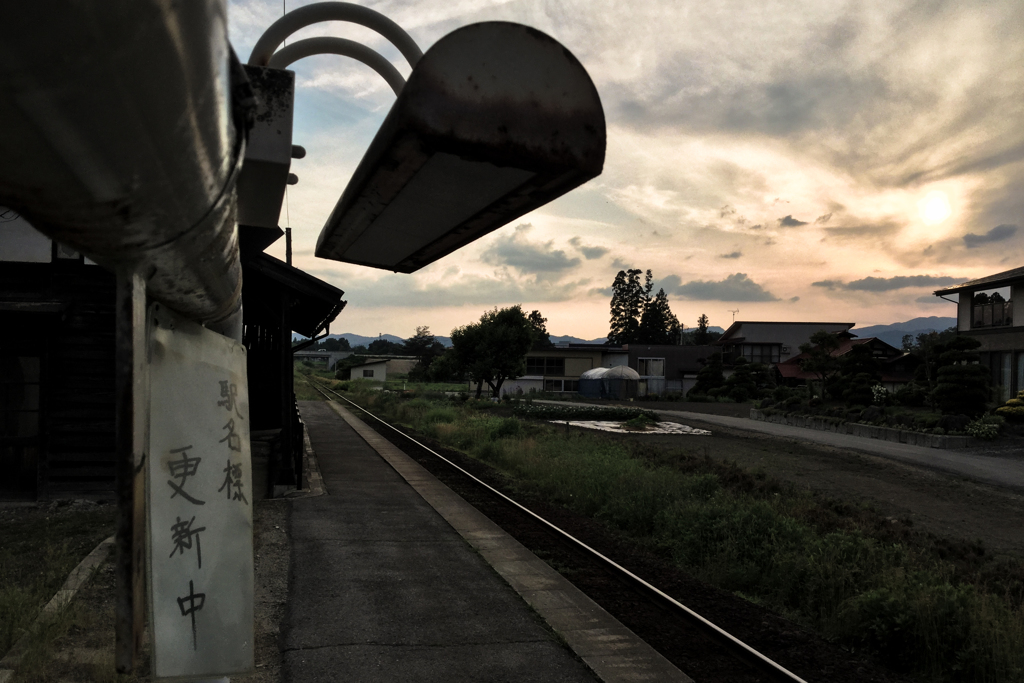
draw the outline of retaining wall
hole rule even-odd
[[[773,414],[766,415],[758,409],[750,409],[750,419],[792,426],[851,435],[926,447],[948,449],[966,448],[972,445],[973,437],[965,436],[930,434],[906,430],[847,422],[836,422],[835,418],[816,416]]]

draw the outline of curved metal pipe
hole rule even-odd
[[[232,122],[231,61],[225,0],[201,0],[170,4],[157,0],[67,4],[58,23],[45,3],[26,4],[5,25],[11,35],[0,43],[0,118],[5,123],[0,139],[0,202],[18,210],[40,231],[112,270],[137,272],[144,278],[148,294],[191,319],[230,330],[241,306],[241,271],[235,215],[235,184],[242,161],[244,141]]]
[[[388,60],[372,49],[355,41],[334,37],[316,37],[295,42],[280,49],[271,56],[268,66],[277,69],[284,69],[300,59],[310,56],[324,54],[334,54],[353,58],[372,68],[385,79],[398,96],[405,84],[405,79],[401,74]]]
[[[382,14],[374,10],[347,2],[319,2],[292,10],[276,21],[266,30],[255,45],[248,61],[250,66],[270,66],[270,60],[277,47],[292,34],[306,26],[326,21],[344,21],[361,25],[376,31],[396,46],[413,68],[424,54],[409,34],[396,23]]]

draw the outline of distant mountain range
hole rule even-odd
[[[875,337],[897,348],[901,348],[903,336],[908,334],[913,336],[934,331],[942,331],[956,325],[956,318],[931,316],[915,318],[905,322],[886,325],[877,325],[860,328],[853,328],[851,332],[861,338]]]
[[[344,333],[342,334],[331,334],[326,338],[347,339],[351,347],[361,346],[367,346],[379,337],[364,336],[353,333]],[[400,344],[404,343],[405,339],[391,334],[382,334],[379,338],[381,338],[387,341]],[[451,341],[450,337],[440,336],[435,335],[435,340],[442,343],[446,347],[451,347]],[[293,341],[306,338],[293,334]]]
[[[876,337],[897,348],[901,347],[903,336],[907,334],[914,335],[935,331],[942,331],[956,324],[956,318],[931,316],[915,318],[905,322],[886,325],[877,325],[851,329],[859,338]],[[551,335],[550,340],[555,344],[563,343],[582,344],[605,344],[608,338],[602,337],[588,340],[568,335]],[[378,338],[350,333],[328,335],[330,338],[345,338],[353,348],[360,345],[367,346]],[[384,334],[379,337],[394,343],[404,343],[404,338],[389,334]],[[451,347],[450,337],[436,335],[435,339],[447,347]],[[720,333],[724,332],[723,327],[711,326],[708,331]],[[304,338],[293,334],[293,341]]]
[[[549,335],[550,341],[554,344],[566,343],[579,344],[607,344],[607,337],[602,337],[588,340],[568,335]],[[330,334],[327,338],[345,338],[353,348],[360,345],[367,346],[378,338],[360,335],[354,333]],[[390,334],[383,334],[378,337],[391,342],[398,343],[403,343],[406,339]],[[435,339],[447,348],[452,346],[450,337],[435,335]],[[721,333],[725,331],[722,327],[710,326],[708,331]],[[293,341],[305,339],[306,338],[293,333]]]

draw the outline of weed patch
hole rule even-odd
[[[796,619],[822,635],[852,648],[874,651],[893,668],[938,681],[1012,681],[1024,679],[1024,563],[988,558],[980,546],[951,542],[914,531],[909,523],[886,519],[868,509],[822,498],[759,474],[682,449],[673,450],[595,434],[564,430],[536,420],[583,418],[578,409],[559,406],[517,406],[511,419],[452,403],[422,405],[371,396],[377,411],[489,464],[515,481],[518,487],[596,519],[644,543],[699,578]],[[636,419],[638,411],[628,408],[629,414],[617,419]],[[428,418],[444,410],[445,422]]]

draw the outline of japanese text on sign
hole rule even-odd
[[[180,318],[156,304],[150,309],[151,417],[148,468],[148,540],[154,671],[156,678],[223,675],[250,671],[253,664],[253,587],[251,479],[245,349],[240,344]]]

